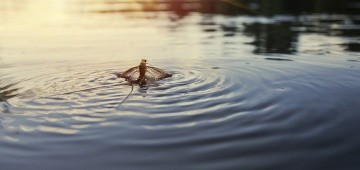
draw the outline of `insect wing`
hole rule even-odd
[[[122,73],[120,77],[123,78],[127,79],[128,80],[136,80],[139,76],[139,70],[138,66],[134,67],[133,67],[127,70],[123,73]]]
[[[171,77],[171,75],[167,73],[163,70],[155,67],[149,66],[147,66],[147,70],[146,75],[148,79],[150,79],[159,80],[164,78]]]

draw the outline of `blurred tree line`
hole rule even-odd
[[[262,15],[287,14],[292,14],[315,13],[358,13],[360,4],[359,0],[200,0],[201,6],[201,11],[207,13],[222,13],[227,14],[250,13]]]
[[[257,0],[259,5],[258,12],[261,14],[269,15],[274,14],[281,14],[288,13],[292,14],[313,13],[354,13],[358,10],[352,7],[357,3],[355,0]]]

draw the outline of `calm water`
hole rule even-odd
[[[0,169],[55,169],[223,169],[360,169],[360,16],[339,14],[277,15],[269,17],[242,15],[209,14],[197,12],[179,13],[163,10],[159,12],[95,12],[118,9],[112,5],[91,1],[48,1],[44,0],[18,1],[3,0],[0,4]],[[151,65],[161,68],[174,75],[170,78],[164,79],[147,88],[134,87],[134,91],[123,105],[118,105],[130,92],[132,86],[124,85],[124,80],[118,79],[111,73],[123,71],[138,64],[145,57]],[[128,4],[120,5],[119,9],[128,8]],[[129,4],[131,8],[137,9],[136,4]]]

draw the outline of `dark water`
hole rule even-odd
[[[0,98],[0,170],[26,169],[190,169],[360,169],[360,90],[359,15],[339,13],[284,14],[271,16],[253,15],[225,15],[221,12],[209,12],[195,5],[187,10],[169,9],[160,4],[156,4],[157,10],[131,11],[140,8],[139,4],[105,4],[98,1],[80,1],[68,2],[36,0],[23,2],[5,1],[0,4]],[[112,73],[122,71],[138,64],[143,57],[152,65],[163,69],[174,75],[146,88],[134,87],[134,91],[124,103],[120,104],[132,88]]]

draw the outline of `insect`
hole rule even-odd
[[[141,86],[145,86],[148,81],[156,81],[169,77],[173,76],[172,75],[159,68],[154,67],[150,66],[147,65],[147,60],[143,59],[142,59],[140,64],[127,70],[121,74],[117,74],[119,78],[123,78],[132,84],[138,84]]]
[[[153,81],[157,81],[166,78],[171,77],[172,75],[159,68],[154,67],[150,66],[147,65],[147,60],[143,59],[142,59],[140,64],[127,70],[121,74],[117,74],[118,78],[123,78],[129,82],[131,82],[130,83],[132,87],[130,92],[119,104],[119,106],[129,97],[133,90],[134,86],[134,84],[138,84],[141,88],[146,86],[148,81],[153,82]]]

